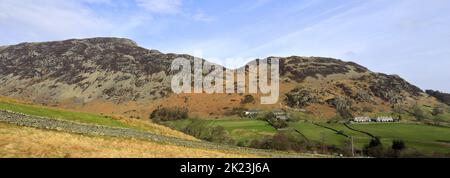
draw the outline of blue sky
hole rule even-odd
[[[450,1],[446,0],[38,0],[0,0],[0,45],[14,44],[27,41],[44,41],[105,36],[111,36],[129,38],[137,42],[144,47],[167,52],[192,54],[231,67],[239,66],[253,59],[271,56],[320,56],[338,58],[348,61],[354,61],[368,67],[373,71],[399,75],[424,89],[436,89],[450,93]]]

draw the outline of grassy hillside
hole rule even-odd
[[[344,124],[306,121],[289,122],[289,127],[283,131],[279,131],[274,128],[265,121],[259,120],[242,119],[233,117],[218,119],[191,119],[168,122],[164,123],[172,128],[159,125],[146,121],[133,119],[129,119],[122,117],[112,117],[95,114],[70,111],[36,105],[16,100],[5,98],[0,98],[0,109],[12,111],[25,114],[72,121],[76,122],[140,130],[161,135],[196,141],[199,140],[192,136],[182,133],[186,128],[194,122],[206,128],[223,127],[231,138],[238,143],[243,143],[248,146],[253,140],[260,140],[271,137],[279,133],[299,134],[292,131],[295,130],[301,133],[303,137],[312,142],[330,145],[334,145],[341,148],[349,144],[350,140],[349,137],[353,137],[354,143],[356,149],[361,149],[370,142],[371,137],[367,134],[349,129]],[[408,148],[430,155],[434,153],[450,153],[450,128],[426,125],[422,124],[398,123],[390,123],[388,124],[354,124],[350,127],[380,137],[382,142],[385,147],[389,147],[394,139],[399,139],[404,140]],[[17,130],[7,125],[3,124],[3,129],[7,129]],[[11,132],[3,130],[2,134]],[[39,135],[41,131],[34,130]],[[3,134],[2,139],[7,138]],[[2,145],[2,149],[7,148]],[[423,109],[427,112],[431,112],[430,111]]]
[[[156,158],[190,157],[197,158],[208,157],[212,158],[223,157],[231,157],[235,158],[246,157],[260,157],[265,155],[248,154],[235,151],[213,150],[198,148],[193,148],[163,144],[148,141],[118,138],[94,136],[87,136],[76,134],[36,129],[32,128],[13,126],[8,124],[0,123],[0,157],[48,157],[57,158],[68,157],[87,158],[91,157],[114,158],[118,157],[135,158],[145,157],[149,158],[158,157]]]
[[[44,129],[40,129],[18,126],[0,122],[0,157],[111,157],[156,157],[160,158],[169,157],[210,157],[214,158],[221,157],[234,157],[232,158],[249,157],[323,157],[323,155],[294,153],[248,149],[244,149],[236,147],[224,145],[218,145],[201,142],[197,139],[193,137],[172,129],[146,121],[131,119],[120,117],[108,117],[100,115],[70,111],[36,105],[6,98],[0,98],[0,110],[6,110],[29,115],[60,119],[80,123],[85,123],[113,127],[117,127],[148,132],[154,134],[181,139],[193,144],[181,145],[170,142],[164,142],[125,138],[120,138],[104,136],[95,136],[69,133]]]
[[[84,123],[95,124],[109,126],[114,127],[129,128],[130,126],[118,121],[113,119],[109,117],[92,114],[86,113],[72,112],[61,110],[42,107],[37,106],[27,105],[17,103],[5,102],[0,101],[0,109],[12,111],[25,114],[30,115],[45,117],[59,119],[74,121]]]
[[[166,136],[179,138],[187,140],[198,140],[193,137],[172,129],[145,121],[142,121],[134,119],[130,119],[122,117],[116,117],[104,116],[96,114],[80,112],[71,111],[48,107],[41,106],[12,99],[0,97],[0,110],[7,110],[24,114],[43,117],[66,120],[83,123],[100,125],[114,127],[127,128],[140,130],[145,131],[152,133]]]

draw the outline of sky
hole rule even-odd
[[[0,45],[9,45],[24,42],[33,42],[95,37],[119,37],[132,39],[145,48],[158,50],[162,52],[190,54],[230,67],[238,67],[254,59],[272,56],[317,56],[337,58],[346,61],[353,61],[367,67],[372,71],[398,75],[423,89],[432,89],[450,92],[450,0],[444,0],[38,0],[0,0]]]

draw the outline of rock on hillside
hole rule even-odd
[[[0,52],[0,94],[7,96],[22,97],[29,98],[41,103],[56,102],[71,100],[75,102],[88,102],[95,99],[101,99],[119,101],[129,101],[141,99],[152,99],[164,97],[170,93],[169,68],[172,60],[179,55],[173,54],[164,54],[154,50],[148,50],[137,46],[135,42],[127,39],[111,38],[92,38],[94,39],[71,40],[40,43],[24,43],[7,47]]]
[[[339,110],[335,103],[346,103],[344,108],[349,108],[353,113],[362,112],[363,108],[372,108],[375,110],[381,106],[385,106],[385,108],[391,108],[395,105],[410,105],[418,101],[427,100],[427,97],[421,89],[409,83],[397,75],[388,75],[380,73],[375,73],[362,66],[352,62],[346,62],[335,59],[316,57],[290,57],[282,59],[280,70],[285,84],[290,83],[297,87],[286,93],[284,101],[287,106],[294,108],[306,108],[312,105],[327,105],[334,109]]]

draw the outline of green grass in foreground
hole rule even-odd
[[[132,127],[121,122],[108,117],[103,116],[94,114],[87,113],[75,112],[61,110],[43,107],[38,106],[21,104],[17,103],[0,101],[0,109],[21,113],[29,115],[51,118],[66,120],[79,122],[84,123],[101,125],[115,127],[128,128]]]

